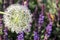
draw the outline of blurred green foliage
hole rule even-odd
[[[0,0],[0,5],[2,2],[2,0]]]

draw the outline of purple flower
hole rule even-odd
[[[4,40],[8,40],[8,37],[7,28],[4,28],[4,36],[3,34]]]
[[[47,26],[46,28],[45,37],[44,39],[48,39],[50,37],[52,29],[53,22],[50,22]]]
[[[45,15],[41,14],[40,13],[38,23],[41,24],[43,24],[44,20],[44,16]]]
[[[17,37],[18,37],[17,40],[24,40],[24,32],[20,32],[22,33],[19,33]]]
[[[39,14],[39,18],[38,22],[39,26],[43,26],[42,25],[44,21],[44,7],[45,9],[44,5],[42,5],[41,10],[41,14]]]
[[[34,40],[39,40],[38,34],[35,30],[34,33]]]
[[[42,12],[39,16],[38,23],[38,27],[40,31],[43,24],[44,20],[44,16]]]

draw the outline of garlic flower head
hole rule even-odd
[[[26,30],[30,31],[30,25],[31,27],[30,22],[32,22],[32,15],[30,11],[26,6],[18,4],[13,4],[9,6],[6,10],[4,16],[3,14],[3,18],[5,26],[6,27],[7,27],[9,31],[10,29],[13,33],[15,31],[17,33],[24,31],[25,33]]]

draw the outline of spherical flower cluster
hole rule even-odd
[[[11,5],[7,8],[3,17],[4,22],[5,26],[6,27],[13,32],[15,31],[17,33],[24,31],[25,33],[26,30],[30,31],[30,25],[31,27],[30,22],[32,22],[32,14],[31,14],[29,9],[25,6],[17,4],[13,4]]]

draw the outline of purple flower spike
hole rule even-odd
[[[47,25],[46,30],[44,40],[46,40],[50,37],[52,29],[53,22],[51,22]]]
[[[18,37],[17,40],[24,40],[24,32],[20,32],[22,33],[19,33],[17,37]]]
[[[39,26],[43,24],[44,20],[44,7],[45,9],[44,5],[42,5],[41,12],[40,16],[39,14],[39,18],[38,22]]]
[[[38,34],[35,30],[34,33],[34,40],[39,40]]]
[[[4,40],[8,40],[8,35],[7,31],[8,31],[6,27],[4,30],[4,36],[3,34]]]
[[[43,24],[44,20],[44,17],[41,13],[39,16],[39,21],[38,22],[39,24]]]

